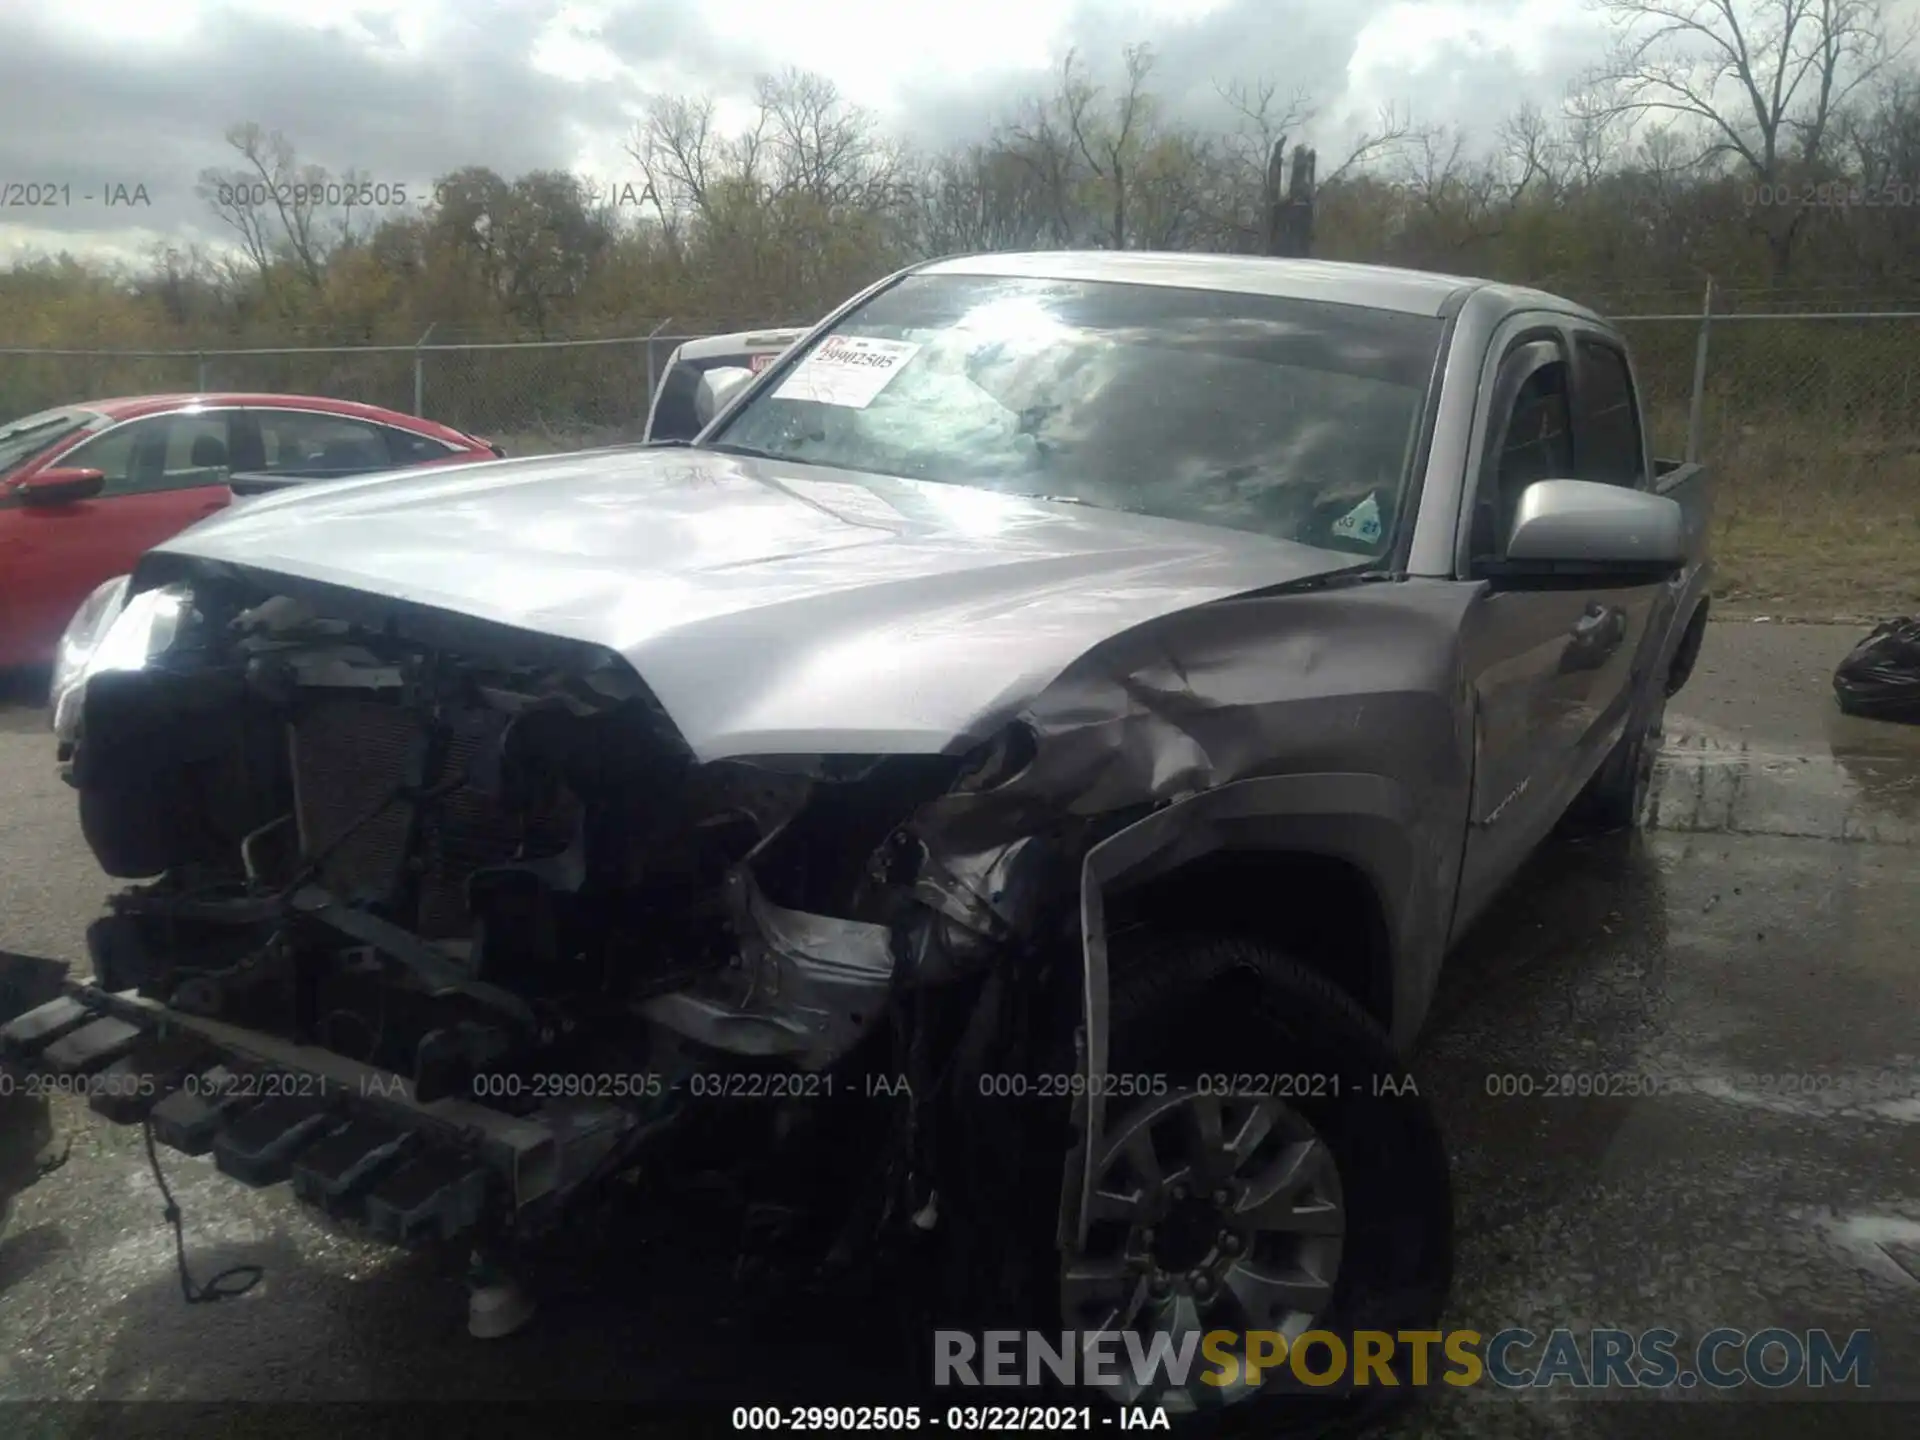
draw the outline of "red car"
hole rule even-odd
[[[495,459],[503,453],[484,440],[417,417],[353,402],[310,396],[224,393],[160,395],[100,400],[38,413],[0,425],[0,668],[44,663],[52,657],[63,630],[85,598],[102,582],[130,571],[139,555],[232,502],[229,480],[237,472],[286,480]]]

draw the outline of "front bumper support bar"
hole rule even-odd
[[[117,1125],[151,1123],[156,1141],[189,1156],[211,1154],[220,1171],[256,1188],[290,1180],[298,1197],[388,1243],[406,1245],[453,1237],[497,1221],[510,1227],[533,1224],[557,1211],[569,1177],[586,1172],[635,1122],[627,1113],[592,1101],[560,1102],[530,1116],[513,1116],[460,1098],[416,1101],[409,1080],[327,1051],[171,1010],[130,992],[109,994],[92,985],[68,981],[62,993],[0,1027],[0,1066],[17,1076],[39,1075],[89,1099],[92,1110]]]

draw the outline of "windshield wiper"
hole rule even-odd
[[[1083,506],[1121,513],[1138,514],[1151,513],[1134,506],[1119,505],[1090,500],[1080,496],[1031,492],[998,491],[1002,495],[1046,503],[1059,503]]]
[[[772,460],[785,460],[790,458],[759,448],[726,441],[713,441],[695,448],[739,457]]]

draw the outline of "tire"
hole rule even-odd
[[[1594,834],[1633,830],[1641,823],[1651,786],[1651,779],[1663,731],[1664,705],[1647,727],[1629,727],[1572,805],[1567,816],[1575,827]]]
[[[1214,935],[1117,936],[1110,997],[1110,1074],[1101,1173],[1109,1179],[1125,1138],[1146,1131],[1166,1147],[1216,1099],[1229,1130],[1262,1116],[1272,1122],[1270,1135],[1225,1182],[1246,1191],[1222,1206],[1213,1193],[1172,1201],[1171,1181],[1133,1219],[1115,1219],[1109,1202],[1091,1226],[1086,1253],[1063,1256],[1052,1233],[1060,1186],[1057,1148],[1031,1184],[1050,1173],[1052,1190],[1039,1189],[1047,1235],[1030,1235],[1039,1303],[1025,1313],[1041,1332],[1117,1328],[1096,1318],[1103,1301],[1080,1278],[1091,1266],[1112,1266],[1127,1237],[1154,1225],[1154,1270],[1129,1293],[1147,1295],[1157,1279],[1171,1284],[1160,1306],[1190,1304],[1199,1329],[1437,1330],[1451,1281],[1452,1204],[1446,1151],[1428,1105],[1380,1028],[1342,990],[1262,942]],[[1173,1413],[1176,1431],[1187,1435],[1319,1436],[1375,1419],[1408,1393],[1407,1351],[1395,1354],[1399,1387],[1308,1389],[1270,1371],[1267,1384],[1223,1405],[1221,1390],[1196,1382],[1212,1366],[1197,1358],[1188,1393],[1191,1413]],[[1256,1204],[1251,1176],[1273,1176],[1286,1156],[1312,1156],[1322,1177],[1299,1192],[1337,1195],[1339,1236],[1261,1232],[1255,1218],[1282,1212],[1281,1230],[1304,1215],[1317,1231],[1333,1223],[1323,1205],[1302,1206],[1288,1185],[1283,1212]],[[1265,1325],[1240,1303],[1254,1276],[1295,1273],[1293,1267],[1321,1274],[1320,1303],[1289,1321]],[[1071,1402],[1190,1407],[1188,1398],[1079,1389]],[[1212,1076],[1298,1077],[1229,1100]],[[1166,1077],[1166,1092],[1124,1099],[1115,1088],[1133,1077]],[[1314,1352],[1315,1368],[1325,1368],[1325,1352]]]

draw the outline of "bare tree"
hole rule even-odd
[[[1595,110],[1634,121],[1655,120],[1678,124],[1699,137],[1698,161],[1707,167],[1733,161],[1756,186],[1776,183],[1790,166],[1813,170],[1825,160],[1833,125],[1851,96],[1906,51],[1912,35],[1891,36],[1880,0],[1593,0],[1615,31],[1612,54],[1585,79]],[[1777,219],[1762,214],[1756,222],[1768,241],[1775,279],[1785,279],[1806,212],[1794,207]]]
[[[1575,89],[1568,97],[1563,113],[1565,151],[1568,163],[1568,183],[1589,191],[1598,185],[1623,147],[1622,133],[1627,127],[1626,119],[1613,107],[1611,99],[1596,88],[1583,86]]]
[[[1275,82],[1238,80],[1213,87],[1234,118],[1231,128],[1210,139],[1206,148],[1213,162],[1200,202],[1211,232],[1209,248],[1237,252],[1259,251],[1265,242],[1269,220],[1265,207],[1269,170],[1277,149],[1283,149],[1287,135],[1306,126],[1315,114],[1309,95],[1298,91],[1281,101]]]
[[[1386,104],[1377,111],[1374,124],[1356,138],[1341,161],[1320,177],[1318,184],[1324,187],[1337,184],[1349,177],[1378,164],[1390,162],[1418,140],[1420,133],[1409,114],[1403,113],[1395,105]]]
[[[1521,203],[1531,189],[1549,199],[1557,197],[1564,187],[1569,170],[1565,140],[1556,132],[1540,107],[1530,101],[1501,123],[1497,132],[1499,151],[1507,192],[1507,204],[1510,209]]]
[[[1321,174],[1317,150],[1297,142],[1291,157],[1293,174],[1288,173],[1287,141],[1290,134],[1310,128],[1318,113],[1305,93],[1296,91],[1284,104],[1277,101],[1277,88],[1271,81],[1253,85],[1240,81],[1215,89],[1236,116],[1233,128],[1207,146],[1218,158],[1222,181],[1213,187],[1213,218],[1220,233],[1216,249],[1270,251],[1276,245],[1303,253],[1309,248],[1314,197],[1322,190],[1338,186],[1402,149],[1413,136],[1411,122],[1392,105],[1381,107],[1374,125],[1357,136],[1340,162]]]
[[[580,290],[600,256],[612,242],[613,232],[606,207],[596,207],[590,186],[577,177],[558,171],[534,171],[510,181],[486,167],[467,167],[440,178],[438,189],[441,199],[432,219],[432,232],[448,253],[464,255],[481,282],[522,322],[544,337],[555,306]]]
[[[1475,148],[1468,133],[1459,128],[1430,125],[1417,128],[1398,151],[1395,180],[1406,210],[1406,234],[1416,262],[1456,264],[1461,254],[1501,235],[1519,199],[1514,180],[1508,176],[1499,151]]]
[[[154,297],[171,324],[192,328],[216,314],[232,300],[232,288],[218,261],[199,244],[191,243],[183,246],[157,241],[149,252],[147,271],[134,277],[131,287],[134,293]]]
[[[832,81],[821,75],[790,68],[778,75],[760,77],[755,87],[762,123],[756,130],[763,135],[769,163],[770,199],[798,193],[826,207],[887,207],[899,197],[903,159],[899,145],[883,136],[873,115],[846,101]]]
[[[715,128],[716,103],[712,97],[654,96],[647,100],[642,118],[625,149],[640,167],[663,224],[671,229],[682,215],[690,212],[706,216],[718,169],[725,164],[727,145]]]
[[[1885,280],[1909,273],[1920,248],[1920,208],[1913,204],[1912,188],[1920,171],[1920,74],[1909,72],[1884,74],[1859,105],[1851,108],[1842,121],[1845,142],[1866,195],[1877,202],[1850,214],[1847,235],[1854,265],[1863,272]]]
[[[279,131],[267,132],[257,123],[247,122],[231,128],[224,138],[240,157],[241,165],[227,169],[211,168],[201,171],[195,191],[219,219],[237,232],[247,258],[264,280],[278,261],[287,260],[310,290],[318,291],[323,284],[327,261],[336,250],[356,242],[364,229],[351,195],[360,178],[352,174],[336,179],[320,165],[301,163],[290,140]]]
[[[1106,188],[1109,206],[1105,239],[1108,247],[1117,250],[1128,248],[1128,191],[1131,169],[1152,122],[1153,101],[1145,86],[1153,64],[1150,46],[1130,45],[1123,51],[1124,85],[1107,115],[1096,114],[1094,108],[1103,93],[1077,65],[1075,52],[1069,51],[1062,68],[1060,102],[1069,136],[1093,178]]]
[[[1002,127],[995,137],[995,147],[1013,159],[1029,176],[1029,192],[1045,209],[1048,243],[1056,247],[1071,246],[1081,239],[1076,191],[1081,178],[1080,161],[1070,135],[1057,119],[1055,97],[1030,100],[1020,118]]]
[[[913,187],[913,242],[922,254],[937,255],[964,252],[1035,248],[1047,242],[1052,206],[1035,172],[1021,157],[991,143],[976,143],[926,161]]]
[[[847,102],[829,78],[791,68],[755,81],[756,115],[752,124],[735,136],[718,131],[713,97],[657,96],[648,99],[643,118],[625,149],[640,167],[662,223],[674,234],[682,217],[696,217],[708,225],[720,223],[721,200],[748,198],[762,207],[801,197],[830,211],[885,209],[903,199],[905,159],[900,145],[884,135],[870,113]]]

